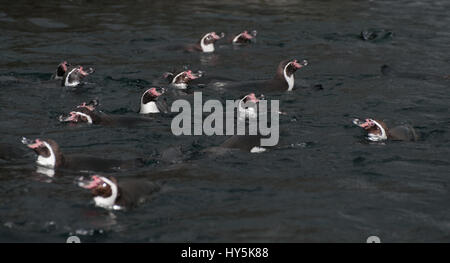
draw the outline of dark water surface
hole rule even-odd
[[[181,145],[188,152],[220,144],[226,137],[187,136],[175,137],[169,131],[171,118],[135,128],[74,127],[58,124],[57,117],[84,101],[99,97],[102,111],[136,117],[141,93],[164,72],[184,65],[213,74],[237,80],[265,79],[272,76],[279,61],[288,58],[308,59],[311,65],[296,72],[296,91],[269,97],[280,100],[281,110],[288,113],[280,119],[282,133],[279,148],[260,154],[238,152],[218,158],[202,156],[195,162],[181,166],[179,173],[153,174],[158,165],[112,174],[119,179],[144,174],[148,180],[164,181],[163,191],[134,210],[113,212],[94,207],[89,193],[75,184],[75,178],[83,173],[64,172],[53,178],[36,173],[34,153],[28,151],[18,162],[0,160],[0,241],[64,242],[69,235],[77,234],[83,242],[186,242],[212,241],[301,242],[307,241],[364,242],[369,235],[377,235],[385,242],[450,242],[449,182],[450,152],[449,84],[450,66],[450,4],[448,0],[428,1],[158,1],[15,1],[3,2],[0,8],[0,141],[25,149],[20,143],[21,136],[51,138],[58,141],[65,153],[82,153],[113,158],[149,157],[170,146]],[[220,41],[214,54],[189,54],[165,51],[159,47],[175,43],[194,42],[207,31],[237,33],[245,29],[258,31],[257,42],[248,47],[234,48]],[[391,142],[372,144],[365,142],[362,132],[350,122],[355,117],[384,119],[389,125],[412,124],[421,137],[418,142]],[[47,83],[57,64],[63,60],[97,69],[88,79],[90,84],[75,93]],[[359,35],[365,29],[374,29],[386,34],[371,41],[363,41]],[[384,76],[379,70],[384,63],[401,73]],[[234,99],[226,94],[216,95],[206,87],[202,90],[209,98]],[[310,88],[320,83],[324,89]]]

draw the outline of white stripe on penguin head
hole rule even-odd
[[[94,197],[95,204],[100,207],[108,209],[113,209],[114,207],[115,202],[118,195],[118,189],[117,185],[110,180],[104,177],[99,177],[104,183],[108,184],[111,188],[111,196],[105,198],[105,197],[98,196]]]

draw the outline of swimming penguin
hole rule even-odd
[[[213,32],[209,32],[202,36],[202,38],[195,44],[190,44],[183,47],[184,51],[189,52],[197,52],[210,53],[215,51],[215,45],[214,47],[215,42],[219,40],[225,36],[224,32],[223,34],[222,32],[220,36]]]
[[[413,127],[409,125],[405,125],[397,126],[393,128],[388,128],[386,124],[382,121],[368,118],[364,122],[358,119],[354,119],[353,122],[356,125],[362,128],[366,131],[368,136],[367,139],[371,141],[383,141],[388,140],[413,141],[417,141],[418,137]]]
[[[168,113],[169,112],[169,108],[167,104],[166,100],[160,98],[163,94],[165,91],[163,88],[161,93],[157,91],[155,87],[154,87],[147,89],[142,95],[140,101],[140,109],[139,113],[142,114],[164,113]]]
[[[233,45],[241,45],[250,44],[254,38],[255,37],[256,37],[257,32],[258,31],[254,30],[250,33],[246,30],[242,32],[231,37],[229,40]]]
[[[225,86],[224,89],[229,90],[233,90],[246,91],[255,90],[259,92],[275,92],[292,91],[294,87],[294,73],[299,69],[304,67],[308,65],[308,61],[304,60],[300,62],[296,59],[286,60],[280,62],[278,66],[275,74],[273,78],[268,80],[252,81],[246,81],[238,83],[233,83]]]
[[[143,165],[142,160],[138,159],[134,160],[122,160],[98,158],[99,157],[72,154],[68,155],[63,154],[58,145],[54,140],[48,139],[40,139],[30,140],[26,138],[22,138],[22,143],[32,150],[37,154],[37,158],[36,162],[38,166],[54,170],[63,169],[67,169],[79,171],[99,171],[108,172],[120,170]]]
[[[91,191],[95,205],[102,208],[110,210],[120,210],[132,208],[145,201],[145,199],[151,197],[154,193],[158,192],[161,188],[159,184],[147,180],[139,179],[126,179],[119,181],[113,177],[106,177],[98,175],[93,175],[90,180],[79,180],[78,185],[83,188]]]

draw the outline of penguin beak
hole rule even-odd
[[[154,97],[158,97],[162,95],[162,93],[160,93],[155,89],[157,88],[152,88],[146,91],[148,92],[154,96]]]
[[[188,70],[187,72],[186,70],[187,77],[191,80],[196,79],[201,77],[203,72],[201,71],[196,72],[198,73],[194,73],[190,70]]]
[[[259,102],[260,101],[256,96],[254,93],[251,93],[247,95],[241,99],[241,102],[245,103],[249,103],[250,102],[255,104]]]
[[[225,35],[226,34],[222,32],[219,37],[219,35],[218,35],[214,32],[212,32],[211,35],[212,36],[214,40],[218,40],[224,37]]]
[[[253,102],[254,103],[258,103],[259,101],[258,97],[257,99],[254,93],[250,93],[252,94],[247,95],[247,101]]]
[[[82,66],[80,66],[78,70],[79,70],[80,73],[84,76],[86,76],[93,73],[94,71],[94,69],[92,68],[87,69],[87,71],[84,71]]]
[[[374,126],[375,125],[373,121],[370,119],[366,119],[364,122],[358,119],[354,119],[353,122],[356,125],[362,128],[367,129],[368,129]]]
[[[65,117],[62,115],[59,116],[59,121],[62,122],[78,122],[78,115],[74,112],[70,112],[70,115]]]
[[[28,146],[33,144],[35,141],[25,138],[27,137],[22,137],[21,141],[22,143],[23,144]]]
[[[302,62],[298,62],[298,60],[296,59],[291,62],[291,63],[294,67],[295,69],[299,69],[307,65],[308,65],[308,64],[307,60],[303,60]]]
[[[249,34],[247,30],[245,30],[245,31],[241,33],[241,36],[244,38],[249,40],[253,38],[253,36]]]
[[[22,141],[22,143],[26,145],[28,147],[32,149],[36,149],[43,145],[43,142],[38,139],[34,140],[35,141],[31,140],[27,139],[28,138],[23,137],[21,141]]]
[[[78,73],[79,71],[81,75],[86,76],[89,74],[85,71],[84,71],[82,66],[79,66],[78,71]]]
[[[86,189],[93,189],[97,187],[103,183],[99,176],[95,175],[94,174],[91,178],[91,180],[84,180],[84,179],[82,176],[79,180],[78,185],[79,186]]]

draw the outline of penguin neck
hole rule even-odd
[[[159,113],[160,112],[157,105],[155,101],[151,101],[145,104],[141,103],[140,114],[157,113]]]
[[[101,179],[105,181],[106,181],[111,188],[111,195],[107,197],[98,196],[94,197],[94,201],[96,205],[96,206],[101,207],[107,209],[118,210],[118,206],[116,206],[117,198],[118,200],[120,191],[118,185],[105,178]]]
[[[50,169],[55,169],[59,167],[64,165],[65,160],[64,155],[58,150],[60,149],[54,150],[46,141],[45,143],[49,150],[50,154],[47,158],[41,155],[39,155],[36,161],[37,165],[43,167]]]
[[[204,39],[206,36],[203,38],[202,38],[200,42],[200,46],[203,52],[207,53],[214,52],[215,49],[214,44],[215,43],[204,44]]]
[[[293,89],[294,85],[294,75],[289,76],[283,72],[279,72],[273,77],[272,81],[276,83],[271,84],[274,85],[275,85],[281,90],[290,91]]]
[[[64,80],[64,86],[69,87],[74,87],[80,84],[80,78],[77,74],[77,68],[74,68],[68,73]]]
[[[294,85],[294,75],[293,73],[289,76],[287,72],[287,67],[289,66],[289,62],[284,68],[283,71],[283,75],[284,79],[286,82],[288,87],[288,91],[291,91],[293,89]]]

